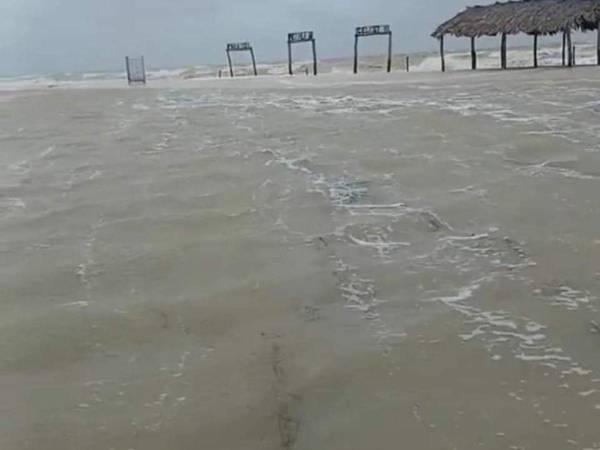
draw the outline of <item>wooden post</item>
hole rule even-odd
[[[234,73],[233,68],[230,51],[228,50],[227,49],[228,66],[229,64],[230,77],[233,78],[234,78]]]
[[[127,76],[128,84],[131,84],[130,65],[129,67],[129,57],[126,57],[126,64]]]
[[[387,72],[390,73],[391,72],[392,62],[392,32],[390,31],[388,38],[388,53],[387,68]]]
[[[573,45],[572,52],[572,65],[575,66],[576,66],[576,47],[577,46]]]
[[[358,70],[358,42],[359,38],[357,34],[355,37],[354,52],[354,66],[353,73],[356,74],[357,74]]]
[[[597,24],[597,65],[599,65],[600,67],[600,19]]]
[[[312,41],[313,62],[313,72],[316,77],[318,72],[317,67],[317,60],[316,45],[316,41],[314,38]]]
[[[288,71],[290,76],[294,75],[293,74],[292,57],[292,46],[291,42],[288,41]]]
[[[570,29],[566,31],[566,36],[568,55],[568,66],[572,68],[573,62],[573,53],[572,42],[571,31]]]
[[[563,45],[562,52],[563,66],[567,66],[567,35],[566,31],[563,31]]]
[[[507,69],[507,37],[506,33],[503,33],[501,39],[501,68],[503,69]]]
[[[534,66],[537,70],[538,65],[537,56],[537,43],[538,35],[536,32],[533,36],[533,68]]]
[[[258,74],[256,64],[255,54],[254,53],[253,48],[250,48],[250,49],[252,60],[254,72],[254,75],[257,76]]]
[[[445,59],[444,44],[444,35],[441,35],[440,40],[440,46],[441,66],[441,71],[444,72],[446,71]]]
[[[406,71],[409,72],[410,72],[410,58],[408,55],[406,58]]]
[[[472,70],[476,70],[477,68],[477,56],[475,42],[475,37],[471,37],[471,66]]]
[[[146,84],[146,75],[145,60],[143,54],[141,57],[141,67],[143,75],[143,83]]]

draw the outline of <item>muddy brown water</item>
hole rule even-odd
[[[20,92],[0,102],[0,447],[7,450],[322,449],[591,449],[600,447],[600,344],[598,303],[600,274],[600,124],[600,72],[592,68],[467,74],[337,76],[203,82],[142,89],[55,90]]]

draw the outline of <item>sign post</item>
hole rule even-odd
[[[392,58],[392,32],[389,25],[373,25],[371,26],[356,27],[354,51],[354,74],[358,73],[358,46],[359,38],[380,35],[388,35],[388,48],[387,73],[391,72]]]
[[[256,76],[258,75],[255,56],[253,49],[249,42],[242,42],[240,43],[231,43],[227,44],[226,50],[231,78],[235,77],[234,76],[234,71],[231,56],[231,52],[241,52],[246,51],[250,52],[252,60],[254,75]]]
[[[292,45],[295,44],[307,42],[312,42],[313,64],[313,72],[316,77],[317,73],[317,63],[316,44],[316,40],[314,36],[314,32],[310,31],[303,32],[288,33],[288,64],[289,74],[293,76],[292,51]]]

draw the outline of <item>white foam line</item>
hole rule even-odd
[[[91,302],[87,301],[79,301],[75,302],[67,303],[59,305],[61,307],[87,307],[89,306]]]
[[[375,248],[385,248],[402,247],[406,247],[411,246],[412,243],[399,241],[400,242],[372,242],[366,241],[356,238],[349,234],[348,237],[353,243],[357,245]]]
[[[561,361],[571,361],[570,357],[555,355],[526,355],[523,353],[515,355],[516,358],[525,361],[548,361],[552,360]]]
[[[441,238],[439,240],[444,242],[448,241],[452,242],[453,241],[470,241],[484,239],[489,237],[489,234],[485,233],[482,234],[470,236],[449,236]]]
[[[350,209],[389,209],[405,207],[406,205],[405,203],[399,202],[400,203],[386,204],[374,204],[352,205],[346,205],[345,208]]]

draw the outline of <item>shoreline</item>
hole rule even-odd
[[[229,78],[160,79],[148,81],[146,85],[129,86],[126,81],[114,80],[66,82],[62,84],[46,86],[10,86],[0,83],[0,94],[3,101],[14,98],[14,94],[21,92],[47,92],[65,90],[150,90],[173,89],[196,89],[212,86],[254,89],[261,88],[270,88],[278,85],[285,88],[325,88],[366,84],[381,85],[421,84],[426,85],[470,79],[504,79],[508,81],[521,78],[525,75],[538,74],[551,74],[547,79],[554,80],[564,80],[572,77],[574,81],[600,81],[600,65],[578,65],[570,68],[561,66],[529,67],[516,67],[505,70],[499,69],[458,70],[444,72],[404,72],[398,71],[390,73],[366,72],[357,74],[347,73],[326,73],[315,76],[294,75],[296,76],[281,75],[238,76],[233,79]],[[575,75],[598,75],[598,79],[586,79]],[[535,78],[527,78],[527,82],[535,82]]]

